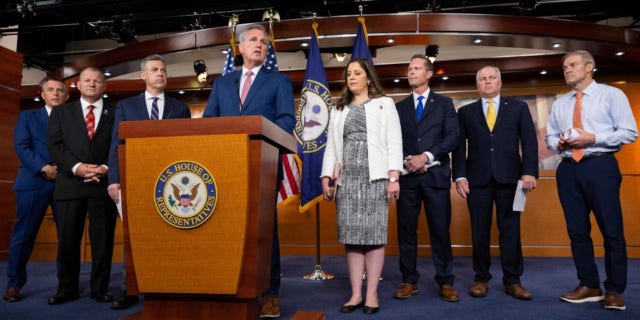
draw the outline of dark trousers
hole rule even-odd
[[[271,254],[270,279],[270,286],[263,294],[263,296],[270,295],[278,295],[281,281],[281,268],[280,259],[279,238],[278,233],[277,210],[277,204],[276,202],[274,211],[274,215],[273,236]],[[284,176],[282,165],[281,154],[278,155],[278,165],[276,189],[276,201],[277,203],[277,194]]]
[[[80,252],[80,245],[84,230],[85,219],[88,211],[89,217],[89,237],[91,245],[91,255],[92,263],[90,283],[92,293],[100,294],[108,291],[110,277],[114,240],[114,234],[117,216],[117,212],[114,202],[108,197],[100,199],[89,198],[85,199],[58,201],[58,206],[61,225],[58,231],[59,239],[60,267],[58,271],[58,293],[66,293],[71,294],[79,292]]]
[[[475,274],[474,281],[488,282],[492,277],[490,270],[491,261],[490,242],[494,203],[496,208],[496,219],[499,235],[500,260],[503,273],[503,285],[520,283],[520,277],[523,272],[524,264],[521,245],[520,226],[520,213],[512,210],[516,184],[502,184],[492,180],[487,186],[471,187],[467,199],[471,223],[473,251],[473,267]]]
[[[449,229],[450,229],[451,215],[450,188],[431,188],[430,177],[426,175],[401,177],[400,196],[397,202],[397,226],[398,242],[400,253],[399,260],[400,270],[402,274],[403,282],[416,284],[420,278],[416,267],[417,253],[417,231],[421,205],[424,204],[432,251],[432,257],[436,272],[434,278],[437,284],[441,286],[446,284],[453,285],[455,278],[452,272],[453,259]]]
[[[616,158],[611,153],[595,158],[584,160],[576,164],[566,160],[561,162],[556,172],[557,184],[560,201],[563,208],[574,261],[580,285],[595,288],[599,287],[599,275],[594,259],[594,252],[592,239],[590,235],[591,231],[590,212],[593,211],[596,221],[604,240],[605,257],[605,271],[607,278],[604,283],[606,290],[620,293],[624,292],[627,282],[627,263],[626,242],[624,236],[622,212],[620,200],[620,188],[622,178]]]
[[[7,288],[16,287],[21,289],[25,284],[27,280],[27,273],[26,266],[33,250],[36,238],[47,209],[51,204],[54,219],[58,218],[56,204],[53,200],[54,182],[46,182],[40,190],[28,190],[16,192],[17,207],[17,221],[12,230],[7,265],[7,275],[8,279]]]

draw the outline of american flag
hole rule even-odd
[[[233,50],[234,49],[230,46],[228,50],[227,54],[221,75],[223,76],[236,70],[235,67],[235,58]]]
[[[298,199],[299,198],[300,178],[300,173],[297,160],[293,154],[282,154],[283,179],[279,188],[277,196],[277,206],[280,207]],[[272,38],[269,44],[265,64],[264,63],[265,68],[275,71],[278,71],[278,66]]]

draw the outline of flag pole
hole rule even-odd
[[[304,276],[304,279],[309,280],[330,280],[334,278],[334,275],[326,272],[323,270],[320,261],[320,205],[318,201],[315,206],[316,216],[316,263],[314,271]]]

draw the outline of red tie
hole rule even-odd
[[[582,129],[583,127],[582,123],[581,114],[582,103],[581,101],[583,94],[582,92],[578,92],[575,94],[576,100],[573,115],[573,128],[577,128]],[[583,158],[584,154],[584,148],[580,148],[578,149],[573,149],[572,154],[572,158],[575,162],[579,162]]]
[[[250,88],[252,84],[252,80],[251,78],[252,74],[253,74],[251,70],[250,70],[245,73],[245,78],[246,76],[243,86],[241,96],[241,111],[242,111],[245,100]]]
[[[89,110],[85,118],[86,127],[90,141],[92,139],[94,135],[95,125],[95,116],[93,112],[94,106],[89,104],[88,108]]]

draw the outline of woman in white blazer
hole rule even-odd
[[[387,233],[389,202],[397,199],[400,190],[398,180],[403,165],[402,138],[399,117],[393,100],[383,94],[372,66],[367,59],[354,59],[348,63],[344,77],[345,85],[336,106],[330,111],[328,138],[324,155],[321,175],[324,199],[329,200],[335,197],[338,219],[338,232],[339,242],[345,244],[352,294],[348,302],[341,307],[340,312],[350,313],[362,306],[366,314],[378,313],[379,309],[377,289],[384,262]],[[367,275],[366,297],[362,296],[362,278],[366,269]],[[333,182],[335,188],[329,186]]]

